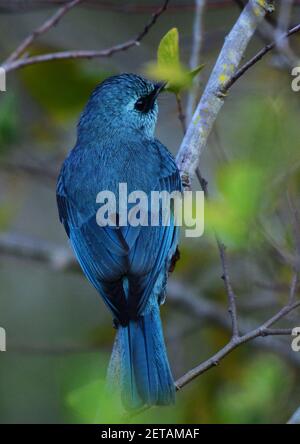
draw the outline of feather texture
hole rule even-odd
[[[124,75],[106,82],[94,92],[79,122],[77,144],[64,162],[57,184],[57,201],[60,219],[63,224],[77,258],[86,276],[99,293],[110,310],[118,327],[117,335],[109,369],[109,380],[113,381],[118,374],[123,401],[126,408],[137,408],[145,404],[168,404],[174,401],[174,386],[165,349],[159,314],[159,304],[163,301],[170,263],[178,245],[178,229],[175,225],[173,214],[169,225],[147,226],[104,227],[97,224],[96,216],[99,205],[95,200],[99,192],[105,189],[113,192],[118,202],[120,183],[127,183],[128,193],[139,190],[150,196],[151,191],[181,191],[181,180],[173,157],[161,143],[149,134],[154,131],[156,115],[140,116],[128,110],[132,94],[136,98],[152,90],[154,84],[134,75]],[[115,104],[115,115],[111,113],[113,97],[120,102]],[[157,114],[156,103],[151,113]]]

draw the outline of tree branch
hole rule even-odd
[[[236,301],[236,297],[231,284],[229,276],[227,261],[226,248],[224,244],[217,238],[218,247],[219,249],[222,266],[223,273],[222,278],[224,282],[228,298],[229,307],[228,310],[230,314],[231,318],[232,326],[232,339],[235,339],[239,337],[238,319],[237,312]]]
[[[192,70],[199,66],[201,61],[201,55],[203,36],[203,17],[204,11],[206,4],[206,0],[195,0],[196,4],[196,9],[194,18],[193,35],[193,39],[192,50],[190,60],[190,69]],[[197,104],[199,99],[200,91],[199,93],[200,81],[198,75],[194,82],[194,84],[190,91],[188,95],[187,101],[186,114],[186,123],[190,123]]]
[[[155,24],[160,16],[167,8],[170,0],[165,0],[163,4],[152,16],[150,20],[136,37],[125,42],[102,50],[77,50],[56,52],[27,57],[24,57],[16,59],[6,61],[1,67],[7,72],[19,69],[33,64],[70,59],[90,59],[108,57],[116,53],[130,49],[131,47],[138,46],[143,39]],[[57,15],[59,15],[59,20],[65,13],[65,11],[58,13],[38,29],[43,33],[49,30],[56,22]],[[23,53],[23,47],[27,47],[36,38],[31,34],[20,46],[15,52],[16,54]],[[14,53],[11,56],[15,57]]]
[[[24,40],[9,57],[5,60],[4,65],[14,61],[19,58],[32,43],[40,36],[48,31],[53,27],[57,25],[58,23],[67,12],[76,6],[84,0],[74,0],[67,3],[63,6],[51,17],[47,20],[38,28],[34,31],[27,37]]]
[[[20,259],[25,259],[34,261],[45,264],[56,270],[61,272],[70,271],[80,271],[80,268],[75,258],[70,250],[64,247],[60,247],[47,242],[14,234],[0,234],[0,254],[8,255]],[[182,308],[196,318],[211,322],[229,331],[232,331],[232,322],[229,320],[223,307],[216,303],[197,296],[195,291],[177,281],[171,280],[168,285],[168,296],[170,303]],[[264,337],[268,336],[287,335],[291,334],[291,329],[271,329],[270,321],[269,324],[264,324],[260,336]],[[255,329],[253,326],[254,320],[249,321],[241,316],[239,323],[243,338],[247,331],[251,331]],[[258,343],[260,347],[267,348],[271,350],[274,348],[279,349],[280,353],[286,355],[286,349],[283,350],[280,346],[282,344],[270,343],[263,345],[265,343]],[[293,302],[288,309],[280,310],[279,314],[276,315],[278,320],[296,308],[295,303],[298,307],[299,302]],[[275,323],[273,317],[271,323]]]
[[[275,38],[277,49],[280,54],[284,58],[284,62],[290,67],[296,66],[297,62],[297,58],[290,47],[287,39],[282,37],[287,33],[290,23],[294,1],[295,0],[286,0],[283,2],[281,2],[279,11],[278,16],[278,22],[277,27],[275,31]]]
[[[259,337],[265,337],[270,335],[283,334],[290,334],[290,330],[275,329],[271,330],[268,328],[272,325],[300,306],[300,300],[295,303],[284,307],[275,315],[267,321],[264,324],[241,336],[231,339],[223,348],[210,358],[201,364],[189,371],[177,380],[175,384],[178,390],[186,385],[198,376],[202,374],[213,367],[218,365],[222,359],[223,359],[230,353],[239,346]]]
[[[59,173],[59,169],[54,167],[49,167],[49,160],[47,165],[41,164],[40,162],[30,161],[22,159],[23,160],[10,160],[8,161],[4,160],[0,160],[0,170],[6,173],[18,174],[21,173],[27,175],[31,178],[36,178],[42,183],[47,183],[53,188],[57,180],[57,177]],[[51,160],[53,164],[53,159],[51,159]]]
[[[263,19],[268,11],[273,10],[273,1],[266,1],[250,0],[242,12],[239,18],[226,38],[224,44],[204,92],[195,112],[182,143],[177,156],[177,164],[183,178],[184,186],[189,187],[190,177],[194,175],[198,164],[200,156],[207,143],[208,137],[212,129],[214,123],[224,103],[224,95],[221,90],[236,71],[240,63],[245,51],[259,24]]]
[[[288,424],[300,424],[300,406],[294,413],[287,423]]]
[[[180,122],[182,129],[184,135],[186,131],[186,116],[184,113],[181,97],[179,93],[177,94],[176,95],[176,102],[177,106],[178,118]]]
[[[14,234],[6,234],[0,233],[0,254],[15,257],[19,259],[24,259],[31,260],[47,264],[52,268],[56,270],[63,271],[78,269],[80,268],[71,251],[66,248],[52,245],[47,242]]]
[[[253,57],[238,70],[231,77],[222,87],[221,92],[226,93],[237,80],[241,77],[253,66],[265,56],[265,55],[276,47],[276,42],[274,41],[263,48]],[[292,28],[285,34],[280,38],[284,39],[288,38],[294,34],[300,31],[300,23],[298,25]]]

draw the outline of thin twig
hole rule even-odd
[[[297,57],[293,52],[289,44],[288,39],[282,37],[288,30],[290,23],[292,12],[294,0],[285,0],[281,2],[278,17],[278,23],[275,32],[275,39],[276,45],[278,52],[283,56],[284,62],[288,64],[288,66],[296,66],[297,61]]]
[[[233,339],[239,336],[238,319],[237,314],[236,301],[236,297],[233,291],[230,280],[229,275],[227,263],[226,247],[224,243],[220,239],[216,232],[215,236],[220,256],[222,267],[223,273],[222,278],[224,282],[227,295],[228,299],[228,311],[231,317],[232,323],[232,337]],[[179,94],[176,94],[178,113],[178,117],[181,123],[184,135],[186,131],[185,118],[183,114],[182,103]],[[208,199],[208,184],[206,180],[202,177],[199,166],[196,171],[196,174],[201,187],[206,199]]]
[[[65,14],[84,0],[74,0],[67,3],[63,6],[39,27],[35,30],[27,37],[23,41],[9,57],[5,60],[4,65],[13,61],[19,58],[32,43],[40,36],[48,31],[53,27],[56,26]]]
[[[199,165],[196,170],[196,176],[198,180],[202,190],[204,193],[206,199],[208,199],[208,183],[206,179],[204,178],[202,174]]]
[[[8,234],[0,233],[0,254],[10,256],[16,257],[20,259],[26,259],[48,264],[55,270],[64,271],[76,269],[80,269],[71,251],[63,247],[55,246],[45,241],[30,238],[15,234]]]
[[[15,160],[5,161],[7,160],[0,160],[0,170],[6,173],[18,174],[21,173],[30,176],[30,178],[36,178],[42,183],[49,184],[53,189],[53,185],[56,183],[59,171],[58,168],[50,167],[48,162],[47,166],[38,162],[30,162],[26,160],[19,161]]]
[[[227,92],[236,81],[241,77],[252,67],[259,61],[268,53],[275,48],[276,42],[274,41],[263,48],[253,57],[238,70],[231,77],[224,85],[222,89],[223,93]],[[285,34],[280,38],[284,39],[288,38],[293,35],[300,31],[300,23],[298,25],[292,28]]]
[[[234,294],[229,276],[227,260],[226,248],[224,244],[217,238],[217,242],[220,254],[221,261],[223,273],[222,278],[224,282],[228,298],[228,302],[229,306],[228,310],[230,314],[231,318],[232,326],[232,339],[234,340],[239,337],[238,318],[237,314],[236,299],[235,292]]]
[[[30,240],[14,235],[0,235],[0,252],[6,254],[12,254],[20,258],[25,258],[49,264],[56,269],[62,271],[79,269],[70,251],[54,246],[44,242],[34,240]],[[197,376],[215,366],[233,350],[244,343],[251,341],[259,337],[275,336],[280,335],[287,335],[291,334],[291,329],[271,329],[271,326],[286,316],[300,306],[300,300],[284,307],[275,315],[259,327],[253,329],[245,333],[238,337],[232,337],[228,344],[212,357],[187,373],[176,381],[177,389],[181,388]],[[172,284],[169,287],[170,301],[184,307],[187,307],[194,316],[199,316],[204,317],[213,321],[227,329],[231,329],[230,325],[227,321],[222,309],[216,304],[194,297],[185,286],[184,290],[180,287],[176,290]],[[243,326],[242,331],[246,330],[249,322],[240,322]],[[67,351],[74,351],[73,348]]]
[[[85,0],[88,6],[106,11],[121,12],[125,13],[142,14],[147,13],[155,8],[156,6],[155,2],[147,2],[147,3],[139,1],[131,2],[112,2],[108,0]],[[70,0],[0,0],[0,11],[9,12],[25,12],[43,9],[53,6],[62,5],[68,2]],[[170,7],[170,12],[177,12],[194,11],[194,2],[192,1],[182,0],[174,2]],[[232,0],[209,0],[207,6],[209,9],[232,8]],[[300,6],[300,0],[295,0],[296,5]]]
[[[296,248],[295,249],[296,258],[295,265],[295,269],[299,274],[300,268],[300,218],[298,209],[292,197],[288,191],[287,193],[287,199],[290,211],[291,211],[292,215],[292,221],[293,235]]]
[[[290,290],[289,300],[289,304],[293,304],[295,301],[297,288],[298,286],[298,282],[299,278],[298,277],[298,272],[294,272],[291,283]]]
[[[258,0],[249,0],[237,21],[226,38],[223,46],[206,87],[181,144],[176,160],[179,170],[184,178],[184,184],[188,189],[189,185],[189,178],[193,176],[199,163],[199,159],[202,152],[207,145],[207,141],[217,117],[224,103],[225,96],[222,92],[223,87],[231,78],[236,71],[244,55],[246,49],[260,22],[262,22],[267,12],[273,9],[273,2],[270,0],[256,1]]]
[[[300,424],[300,406],[294,413],[291,417],[287,423],[288,424]]]
[[[194,17],[193,34],[193,39],[191,55],[190,60],[190,70],[196,69],[200,65],[201,61],[201,54],[203,38],[203,17],[204,11],[206,4],[206,0],[195,0],[196,8]],[[186,122],[189,124],[191,120],[200,96],[200,80],[198,75],[194,80],[194,84],[189,92],[187,100],[186,113]]]
[[[178,114],[179,121],[180,121],[183,133],[184,135],[186,131],[186,117],[183,110],[182,101],[180,95],[181,94],[176,94],[176,99]]]
[[[203,363],[194,368],[188,372],[176,381],[176,386],[178,390],[180,389],[190,382],[198,376],[202,374],[211,368],[219,364],[221,360],[225,358],[228,354],[241,345],[246,343],[256,338],[261,337],[267,337],[270,333],[269,327],[282,318],[300,306],[300,300],[298,302],[290,306],[286,306],[283,308],[275,315],[267,321],[264,324],[245,334],[236,338],[232,338],[225,346],[212,357]],[[279,333],[275,330],[271,330],[271,334]],[[283,331],[279,331],[280,335]]]
[[[165,0],[163,4],[152,16],[150,20],[136,37],[125,42],[102,50],[77,50],[56,52],[21,58],[10,62],[6,62],[1,66],[8,72],[22,68],[33,64],[40,63],[70,59],[90,59],[108,57],[116,53],[130,49],[131,47],[138,46],[142,40],[148,33],[155,24],[160,16],[167,8],[170,0]]]

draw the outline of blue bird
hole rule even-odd
[[[108,383],[114,387],[118,385],[124,407],[128,410],[137,409],[144,406],[173,404],[175,397],[175,386],[168,361],[161,324],[159,307],[164,301],[168,273],[172,271],[179,255],[177,246],[179,230],[174,221],[174,215],[171,211],[171,222],[165,226],[161,223],[156,226],[99,226],[95,217],[100,206],[95,199],[100,190],[110,190],[118,199],[119,183],[127,183],[128,193],[139,189],[149,196],[152,191],[181,191],[182,187],[179,173],[172,154],[154,136],[158,113],[157,97],[164,87],[162,83],[155,83],[133,74],[124,74],[106,79],[94,90],[79,120],[76,144],[64,162],[57,183],[57,201],[60,220],[64,226],[75,254],[86,276],[102,297],[112,314],[117,332],[108,371]]]

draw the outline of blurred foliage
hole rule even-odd
[[[167,90],[174,93],[177,95],[183,90],[191,87],[194,77],[198,75],[201,70],[203,69],[204,65],[200,65],[193,70],[190,70],[184,66],[180,60],[179,45],[179,34],[177,28],[173,28],[161,39],[157,53],[157,62],[147,64],[146,73],[151,77],[158,80],[167,81],[166,91]]]
[[[291,244],[291,225],[292,217],[287,208],[287,191],[295,197],[299,191],[299,152],[296,141],[299,133],[299,123],[297,115],[299,111],[297,101],[286,94],[279,94],[275,97],[265,96],[251,96],[241,103],[236,116],[240,125],[232,125],[232,131],[227,131],[227,142],[231,149],[231,163],[218,167],[216,180],[219,195],[206,205],[206,226],[214,226],[230,245],[240,248],[247,247],[250,241],[253,248],[255,242],[262,242],[262,234],[260,224],[266,225],[268,233],[278,240],[282,239],[285,243],[289,238]]]
[[[109,393],[104,380],[95,380],[75,390],[68,395],[67,400],[68,405],[71,407],[78,416],[80,421],[91,423],[122,423],[123,416],[124,414],[120,405],[119,397],[113,393]]]
[[[253,226],[254,221],[258,214],[261,201],[263,197],[263,175],[261,169],[254,165],[238,162],[232,162],[229,164],[221,167],[218,171],[217,184],[218,184],[219,196],[208,201],[205,208],[205,216],[206,226],[210,230],[215,230],[224,242],[232,247],[241,247],[246,244],[249,238],[249,232]]]
[[[285,400],[291,388],[292,379],[287,367],[277,357],[270,355],[265,355],[251,360],[248,365],[243,366],[238,384],[229,382],[220,389],[217,399],[217,410],[220,423],[270,423],[280,412],[280,407]]]
[[[141,414],[135,416],[127,413],[121,408],[119,397],[105,386],[106,365],[110,356],[99,353],[93,353],[72,358],[64,372],[64,387],[66,414],[71,422],[88,423],[189,423],[275,423],[282,414],[282,406],[286,404],[293,389],[294,379],[293,372],[275,355],[268,353],[248,353],[244,349],[240,349],[230,355],[223,361],[218,371],[208,372],[181,391],[177,393],[177,402],[175,406],[160,408],[152,408]],[[214,328],[202,330],[202,338],[210,343],[210,349],[219,349],[225,344],[224,331]],[[189,347],[193,346],[193,342],[188,338]]]
[[[150,409],[141,415],[134,416],[132,413],[125,412],[120,402],[120,397],[118,393],[107,387],[105,382],[106,368],[108,362],[109,356],[99,353],[95,354],[90,354],[88,358],[76,358],[76,364],[69,368],[65,375],[64,392],[66,393],[65,398],[66,414],[76,422],[85,423],[133,423],[174,423],[182,421],[182,413],[177,405],[161,409],[157,408]]]
[[[226,358],[222,363],[218,371],[206,372],[200,379],[195,381],[191,386],[186,388],[188,393],[179,393],[177,396],[186,413],[185,421],[193,423],[235,424],[278,423],[282,417],[285,422],[289,413],[283,410],[293,393],[293,384],[295,384],[295,376],[288,366],[283,363],[281,359],[271,353],[253,353],[253,348],[240,349]],[[204,336],[209,340],[209,335]]]
[[[286,174],[292,169],[299,165],[299,151],[296,141],[299,134],[299,105],[298,101],[286,94],[278,94],[273,97],[266,95],[256,95],[247,97],[247,100],[242,102],[237,115],[239,125],[235,125],[228,143],[232,143],[232,147],[234,154],[240,158],[258,166],[262,169],[265,177],[270,184],[280,186],[282,180],[286,180]],[[269,196],[273,188],[267,187],[265,190],[265,197]]]
[[[14,215],[15,215],[15,208],[13,208],[11,204],[7,202],[4,203],[0,201],[0,232],[3,231],[8,230],[9,228]]]
[[[62,61],[51,63],[43,63],[28,67],[20,72],[20,76],[23,81],[27,91],[48,114],[57,122],[63,123],[67,120],[79,114],[87,100],[87,98],[95,87],[98,84],[113,73],[106,71],[91,71],[87,70],[86,65],[75,60],[62,60]],[[48,47],[40,47],[39,50],[54,52],[58,48]]]
[[[76,366],[76,371],[77,375],[72,374],[71,379],[71,386],[76,380],[80,381],[79,386],[75,387],[68,392],[66,396],[66,406],[71,409],[80,422],[93,423],[105,423],[120,422],[123,412],[118,397],[113,393],[109,393],[105,383],[105,367],[98,364],[102,362],[107,363],[108,357],[100,353],[92,362],[90,358],[88,371],[85,372],[86,363]],[[70,385],[70,380],[67,384]]]
[[[0,155],[4,154],[9,149],[12,144],[18,140],[19,130],[19,124],[20,126],[19,117],[17,111],[17,107],[16,98],[14,94],[10,93],[6,93],[1,95],[0,106]]]

